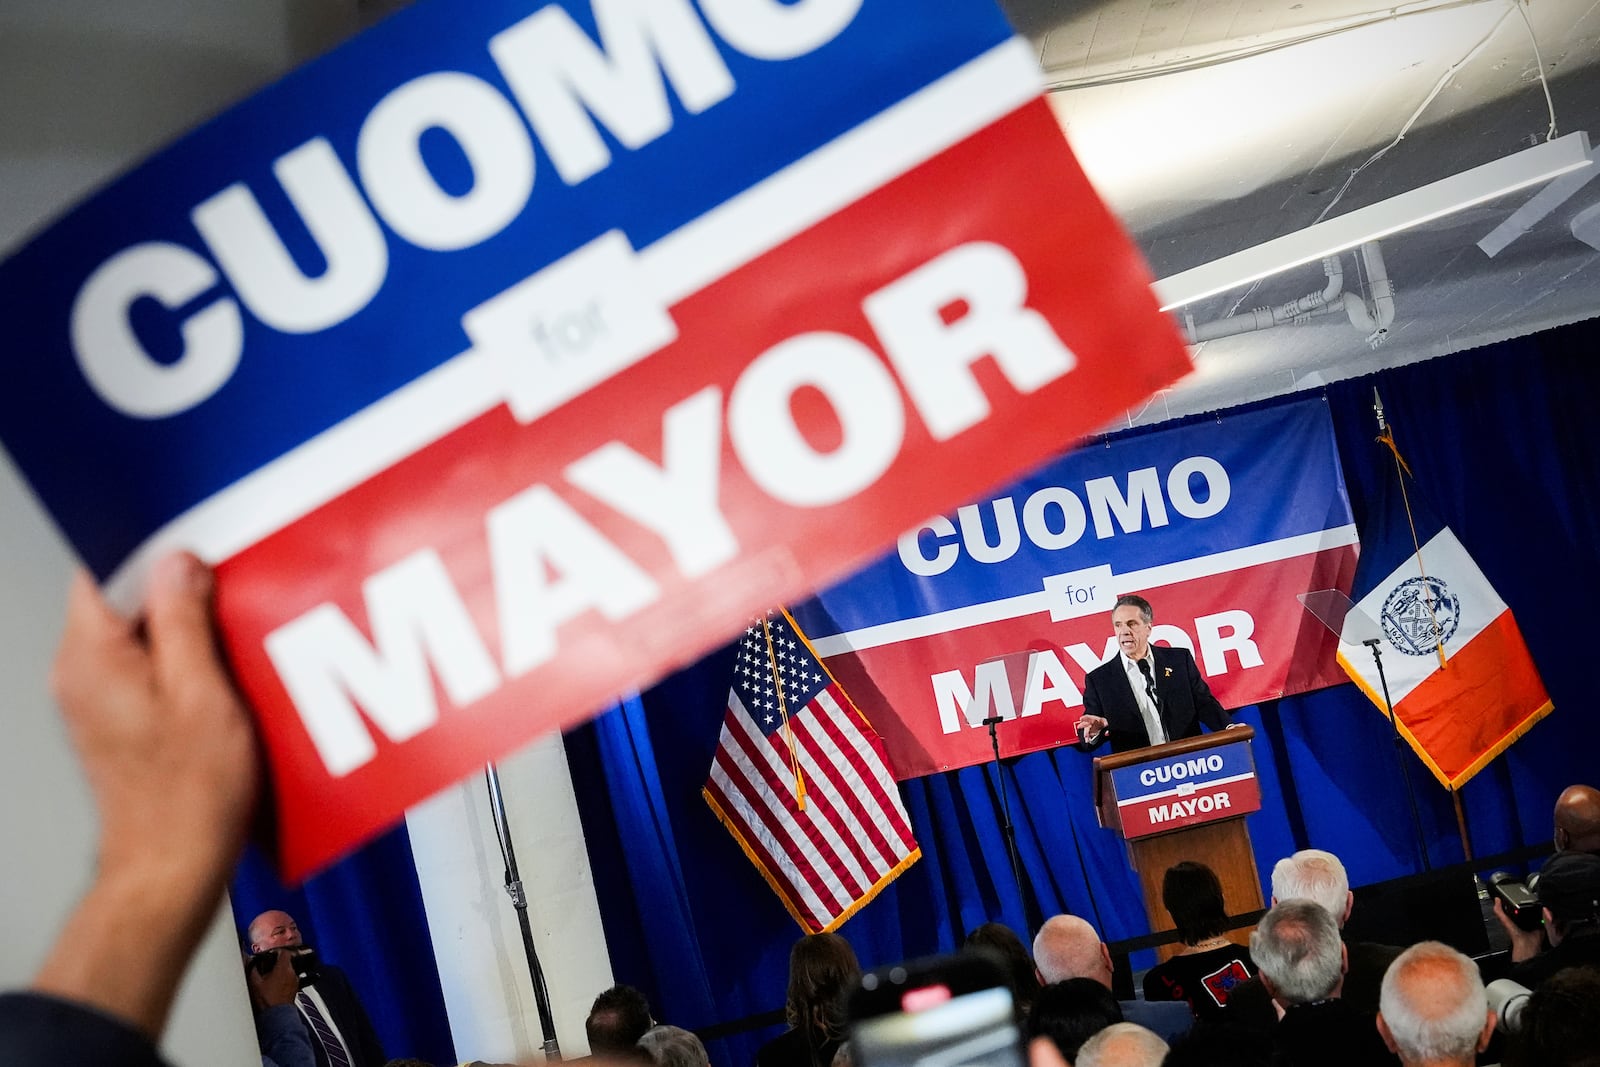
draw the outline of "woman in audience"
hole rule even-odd
[[[1144,998],[1148,1001],[1186,1000],[1200,1021],[1221,1021],[1222,1011],[1233,988],[1255,976],[1256,969],[1247,951],[1226,938],[1227,916],[1220,883],[1214,872],[1202,863],[1183,861],[1166,871],[1163,882],[1162,899],[1185,946],[1183,952],[1148,971],[1144,980]]]
[[[965,950],[986,953],[1005,970],[1019,1020],[1026,1020],[1042,985],[1030,953],[1016,933],[1002,923],[990,922],[981,925],[969,933],[963,946]]]
[[[834,1054],[845,1038],[846,997],[862,971],[850,944],[837,934],[825,933],[801,937],[791,950],[786,1012],[790,1029],[759,1049],[756,1058],[757,1067],[830,1067]]]

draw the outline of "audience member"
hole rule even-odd
[[[656,1067],[710,1067],[706,1049],[700,1038],[688,1030],[668,1025],[657,1025],[646,1032],[638,1041],[638,1046]]]
[[[1354,899],[1343,864],[1334,854],[1318,849],[1305,849],[1278,861],[1272,872],[1272,904],[1292,899],[1311,900],[1328,910],[1342,931],[1353,911]],[[1345,942],[1348,964],[1341,995],[1352,1009],[1374,1015],[1378,1009],[1381,981],[1389,966],[1402,951],[1401,947],[1365,942]],[[1230,995],[1226,1013],[1228,1021],[1243,1026],[1272,1029],[1282,1012],[1257,978],[1238,986]]]
[[[1121,1022],[1106,1028],[1085,1042],[1074,1062],[1075,1067],[1160,1067],[1168,1051],[1169,1045],[1149,1029],[1133,1023]]]
[[[1474,1067],[1477,1053],[1487,1048],[1497,1020],[1490,1008],[1477,965],[1458,951],[1434,940],[1408,947],[1389,968],[1382,983],[1377,1027],[1386,1045],[1406,1067]]]
[[[1113,969],[1109,951],[1092,926],[1079,916],[1059,915],[1045,921],[1034,941],[1034,960],[1043,981],[1052,983],[1071,978],[1091,978],[1111,990],[1113,978]],[[1125,1020],[1143,1025],[1169,1041],[1186,1032],[1193,1026],[1193,1014],[1183,1002],[1148,1003],[1135,1000],[1119,1002]]]
[[[337,967],[319,960],[309,969],[311,980],[296,996],[295,1003],[309,1032],[318,1067],[328,1067],[341,1061],[351,1067],[383,1067],[388,1058],[361,1002],[345,973]],[[297,957],[307,949],[297,924],[291,916],[280,910],[269,910],[258,915],[248,926],[246,935],[251,953],[273,952],[280,956]]]
[[[1600,791],[1588,785],[1573,785],[1564,790],[1556,802],[1554,813],[1554,845],[1558,851],[1579,851],[1600,855]]]
[[[163,1062],[155,1048],[183,973],[217,912],[225,886],[241,852],[259,787],[259,754],[250,721],[219,656],[211,626],[212,575],[190,555],[163,558],[152,574],[141,620],[122,619],[106,604],[87,573],[76,576],[68,601],[66,626],[53,673],[53,688],[93,794],[100,830],[93,880],[52,947],[28,992],[0,996],[0,1063],[15,1067],[82,1063],[105,1067],[155,1067]]]
[[[1121,1007],[1108,987],[1091,978],[1073,978],[1044,986],[1036,999],[1034,1009],[1026,1023],[1026,1032],[1030,1038],[1048,1038],[1069,1062],[1075,1061],[1084,1042],[1110,1025],[1125,1021]]]
[[[631,986],[618,984],[600,993],[593,1002],[585,1024],[586,1035],[592,1055],[627,1055],[635,1050],[640,1040],[655,1024],[648,1002],[643,993]]]
[[[831,1067],[855,1067],[855,1060],[852,1042],[848,1040],[841,1043],[837,1049],[831,1062]]]
[[[1289,899],[1273,905],[1251,936],[1251,953],[1267,991],[1284,1011],[1273,1032],[1274,1062],[1303,1066],[1397,1063],[1385,1047],[1375,1027],[1375,1014],[1358,1010],[1340,996],[1346,965],[1346,950],[1340,939],[1338,923],[1324,906],[1309,900]]]
[[[1149,969],[1142,984],[1146,1002],[1183,1000],[1201,1021],[1219,1021],[1232,991],[1256,974],[1248,953],[1226,937],[1228,923],[1221,884],[1215,873],[1202,863],[1183,861],[1165,871],[1161,898],[1186,948],[1180,954]]]
[[[1015,932],[1001,923],[989,922],[977,927],[968,934],[964,946],[964,950],[984,952],[1005,970],[1019,1019],[1026,1018],[1041,987],[1039,976],[1027,948]]]
[[[285,954],[275,953],[265,970],[247,966],[247,982],[255,1011],[258,1042],[264,1067],[315,1067],[316,1061],[311,1036],[295,1005],[299,987],[297,972]]]
[[[757,1067],[828,1067],[845,1036],[846,997],[862,972],[850,943],[836,934],[824,933],[804,936],[795,943],[791,951],[786,1013],[790,1029],[757,1050]]]
[[[1509,1043],[1505,1060],[1506,1067],[1600,1067],[1600,969],[1592,967],[1565,968],[1551,976],[1530,996],[1519,1020],[1521,1028]]]
[[[1513,966],[1508,977],[1532,989],[1559,970],[1571,966],[1600,966],[1600,857],[1586,852],[1565,851],[1552,856],[1541,869],[1536,890],[1543,908],[1543,930],[1550,947],[1542,951],[1538,931],[1530,933],[1515,927],[1495,900],[1495,914],[1511,937]]]
[[[1162,1067],[1270,1067],[1272,1050],[1271,1035],[1260,1030],[1235,1026],[1225,1023],[1199,1023],[1190,1034],[1173,1043]]]

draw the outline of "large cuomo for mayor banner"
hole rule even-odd
[[[1003,756],[1074,742],[1086,673],[1118,653],[1109,617],[1118,595],[1142,594],[1154,607],[1152,642],[1191,649],[1205,681],[1227,709],[1344,682],[1335,636],[1302,607],[1298,594],[1329,589],[1350,593],[1359,548],[1325,401],[1307,400],[1088,445],[1004,488],[906,530],[893,552],[795,611],[820,656],[862,709],[872,709],[895,775],[902,779],[990,760],[994,752],[983,720],[999,717],[997,736]]]
[[[1186,351],[1152,297],[1144,263],[1087,185],[1041,95],[1035,58],[989,1],[817,0],[434,0],[412,6],[161,152],[43,231],[1,267],[0,440],[115,604],[133,611],[152,560],[181,546],[217,565],[220,632],[268,749],[280,862],[289,877],[302,876],[399,817],[403,809],[542,731],[576,721],[741,631],[752,612],[797,599],[867,561],[919,517],[999,486],[1189,370]]]

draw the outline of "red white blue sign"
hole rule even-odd
[[[1111,771],[1123,839],[1133,839],[1251,813],[1260,809],[1260,792],[1249,742],[1243,740],[1216,746],[1200,752],[1165,757]]]
[[[1041,94],[1036,61],[989,0],[945,2],[935,18],[916,0],[423,0],[187,137],[82,205],[0,266],[0,303],[11,341],[0,375],[0,439],[84,560],[123,608],[135,608],[149,564],[170,547],[188,547],[218,566],[222,635],[267,747],[283,869],[300,877],[396,819],[403,809],[539,733],[576,721],[722,642],[754,614],[839,579],[928,511],[989,491],[1189,370],[1187,352],[1150,294],[1147,270],[1078,169]]]
[[[1109,618],[1117,596],[1138,593],[1154,604],[1153,642],[1190,648],[1211,690],[1228,709],[1343,682],[1334,636],[1300,605],[1296,594],[1333,588],[1349,592],[1356,564],[1357,540],[1326,405],[1313,399],[1111,440],[1077,450],[1012,485],[905,531],[893,552],[794,612],[833,673],[883,733],[894,774],[902,779],[990,760],[993,754],[983,720],[998,716],[1001,753],[1012,755],[1073,742],[1085,675],[1117,652]]]

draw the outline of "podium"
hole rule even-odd
[[[1151,931],[1164,932],[1175,928],[1160,899],[1166,869],[1183,860],[1203,862],[1218,875],[1230,916],[1263,908],[1259,877],[1244,817],[1261,807],[1251,745],[1253,728],[1240,727],[1094,759],[1094,792],[1099,826],[1116,831],[1126,842],[1131,864],[1139,878]],[[1165,945],[1156,950],[1163,961],[1180,952],[1182,945]],[[1247,947],[1249,929],[1229,931],[1229,938]]]

